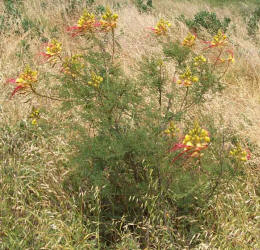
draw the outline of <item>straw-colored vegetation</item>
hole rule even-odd
[[[182,1],[164,0],[145,1],[131,0],[2,0],[0,4],[0,73],[2,90],[0,99],[0,249],[260,249],[260,205],[259,201],[260,161],[260,27],[256,1],[232,1],[228,4],[215,0]],[[103,82],[110,80],[100,64],[102,58],[92,56],[92,40],[78,34],[74,36],[67,29],[76,24],[84,8],[100,17],[105,13],[107,5],[119,16],[113,19],[117,24],[116,28],[97,23],[98,28],[106,27],[114,36],[109,42],[96,46],[98,42],[94,39],[93,51],[106,50],[111,66],[103,66],[115,78],[109,82],[118,91],[115,82],[133,82],[124,101],[131,103],[124,106],[121,102],[117,105],[128,110],[120,116],[115,114],[116,119],[125,121],[129,112],[138,117],[143,112],[146,117],[137,121],[129,119],[129,124],[122,124],[130,130],[138,126],[137,132],[126,134],[125,144],[101,123],[103,111],[91,106],[90,111],[85,111],[90,102],[73,87],[67,92],[63,88],[71,83],[70,76],[60,77],[59,59],[42,53],[50,41],[60,41],[63,55],[70,56],[85,52],[88,65],[92,63],[97,73],[92,71],[86,84],[94,90],[88,94],[94,96],[92,101],[98,103],[99,97],[103,106],[102,91],[97,91]],[[181,43],[193,29],[185,20],[191,22],[199,11],[215,13],[218,20],[231,19],[225,33],[236,62],[230,63],[224,74],[216,73],[224,84],[224,90],[206,93],[204,101],[188,110],[188,85],[195,85],[200,79],[192,75],[187,81],[182,64],[164,58],[163,49],[173,42]],[[167,114],[168,96],[153,100],[158,90],[148,84],[155,79],[150,71],[154,58],[165,74],[155,75],[163,86],[165,92],[170,93],[173,85],[181,93],[170,99],[173,103],[172,112],[179,111],[181,119],[170,123],[160,124],[159,112]],[[29,92],[24,84],[14,93],[14,84],[28,65],[39,72],[36,92]],[[113,164],[109,143],[119,156],[122,152],[114,144],[131,148],[130,143],[137,144],[132,149],[137,154],[136,158],[130,154],[115,162],[119,174],[109,169]],[[197,34],[200,39],[196,53],[208,45],[201,40],[209,40],[217,34],[201,26]],[[188,135],[167,159],[158,145],[166,145],[172,139],[174,144],[179,145],[178,134]],[[167,26],[167,41],[156,33],[159,19],[167,20],[171,25]],[[193,127],[198,128],[197,121],[205,129],[199,133],[201,146],[194,149],[190,146],[194,142],[193,137],[196,132],[190,132]],[[128,164],[144,167],[137,173],[124,168]],[[104,143],[94,139],[101,134],[111,133]],[[96,160],[98,168],[103,168],[102,176],[92,169]],[[116,78],[118,64],[123,74]],[[195,168],[190,177],[187,173],[189,168]],[[149,133],[160,134],[159,138],[151,137]],[[113,98],[113,92],[107,89],[109,98]],[[97,152],[99,144],[104,156]],[[77,80],[84,92],[82,80]],[[184,161],[183,154],[192,159]],[[147,130],[138,127],[147,124]],[[197,185],[189,186],[191,179]],[[150,167],[158,163],[158,169]],[[207,52],[210,58],[215,53]],[[241,145],[241,154],[237,153]],[[109,118],[102,122],[109,123]]]

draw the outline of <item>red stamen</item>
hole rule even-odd
[[[6,83],[16,83],[16,78],[11,78],[7,80]]]
[[[13,91],[11,95],[11,97],[13,97],[17,91],[18,91],[24,87],[20,85],[16,87]]]

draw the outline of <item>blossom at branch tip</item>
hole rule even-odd
[[[209,143],[210,143],[210,137],[208,131],[202,128],[197,124],[199,123],[195,123],[194,128],[189,131],[185,136],[182,142],[183,143],[178,143],[173,146],[170,151],[173,152],[182,149],[184,150],[178,155],[174,158],[173,162],[178,158],[184,154],[185,154],[189,157],[198,157],[202,156],[201,150],[207,148]]]
[[[90,33],[95,31],[96,29],[96,28],[100,26],[100,23],[96,21],[95,16],[93,13],[90,13],[86,10],[85,9],[82,15],[79,19],[77,23],[77,25],[73,26],[67,28],[67,31],[71,33],[73,37],[79,35],[90,32]]]
[[[172,120],[166,130],[164,130],[164,134],[168,135],[169,136],[174,137],[179,130],[173,121]]]
[[[182,43],[183,46],[188,47],[192,47],[195,43],[196,39],[196,35],[189,33],[185,38]]]
[[[105,14],[102,15],[102,19],[99,22],[100,26],[103,31],[108,32],[111,30],[114,30],[117,26],[118,14],[114,13],[108,8],[107,7]]]
[[[199,79],[196,75],[195,76],[192,72],[190,68],[191,67],[187,67],[185,71],[179,76],[179,80],[177,80],[177,84],[178,84],[188,87],[192,85],[194,83],[198,82],[199,80]]]
[[[33,106],[31,113],[29,117],[32,119],[31,124],[33,125],[37,125],[38,121],[39,117],[40,119],[40,114],[39,110],[34,107]]]
[[[232,150],[231,149],[229,153],[230,157],[239,162],[245,162],[251,158],[250,152],[249,152],[246,150],[242,148],[240,144],[237,144],[236,147],[235,146]]]
[[[11,95],[12,96],[14,96],[16,92],[23,89],[30,88],[32,84],[36,83],[38,80],[38,72],[36,71],[30,70],[32,69],[28,66],[27,66],[24,71],[25,72],[20,73],[20,75],[16,78],[12,78],[7,80],[7,83],[14,83],[16,86]]]
[[[198,56],[197,55],[194,59],[193,57],[193,65],[196,67],[198,67],[202,65],[207,62],[207,59],[202,55]]]
[[[60,55],[62,50],[62,44],[56,40],[54,39],[49,43],[48,43],[46,47],[45,52],[42,52],[41,55],[45,57],[47,61],[51,61],[55,62]]]
[[[88,85],[93,87],[95,88],[99,88],[100,85],[103,81],[103,77],[102,77],[98,75],[94,72],[92,72],[91,75],[91,79],[92,80],[88,81]]]
[[[167,35],[168,31],[168,28],[171,27],[171,23],[170,23],[167,21],[163,19],[160,19],[154,28],[152,28],[152,30],[155,34],[159,36],[162,35]]]
[[[227,36],[221,31],[223,30],[218,30],[218,33],[213,37],[212,41],[206,41],[205,43],[210,45],[206,48],[220,47],[224,47],[223,46],[227,45]]]

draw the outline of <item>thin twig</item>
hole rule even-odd
[[[62,99],[55,97],[49,96],[42,94],[38,93],[30,84],[30,88],[34,94],[40,97],[49,99],[57,101],[67,101],[71,102],[76,100],[74,99]]]

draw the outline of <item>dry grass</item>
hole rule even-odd
[[[69,145],[70,135],[58,125],[65,119],[62,114],[46,115],[45,122],[55,121],[51,128],[48,137],[43,133],[36,138],[31,137],[33,133],[22,130],[19,126],[20,120],[26,120],[32,105],[40,105],[51,111],[55,110],[53,102],[45,99],[33,100],[27,103],[23,103],[24,97],[9,98],[11,87],[6,85],[4,80],[16,75],[31,58],[36,56],[42,43],[40,38],[32,30],[19,34],[14,33],[15,28],[22,30],[20,20],[6,32],[0,34],[1,43],[0,47],[1,55],[0,67],[2,91],[0,95],[0,123],[5,129],[1,130],[0,141],[0,243],[4,249],[93,249],[92,241],[95,237],[90,225],[82,223],[82,216],[77,209],[76,198],[68,196],[61,185],[74,166],[67,166],[67,157],[74,149]],[[235,29],[230,31],[229,35],[236,52],[236,62],[227,78],[228,87],[226,92],[213,101],[205,104],[205,111],[214,113],[215,117],[223,116],[227,126],[235,127],[243,137],[248,136],[260,146],[260,65],[259,48],[247,35],[246,26],[242,17],[238,15],[238,7],[213,8],[203,1],[180,1],[163,0],[154,2],[155,10],[147,14],[140,14],[134,6],[129,3],[117,11],[120,17],[120,24],[118,28],[118,40],[122,47],[119,51],[119,57],[123,64],[126,71],[131,73],[132,68],[144,54],[160,53],[149,33],[149,28],[155,24],[159,17],[165,17],[173,23],[173,33],[176,38],[182,39],[187,33],[187,28],[175,18],[182,14],[190,18],[199,11],[204,9],[215,12],[220,17],[229,16],[236,25]],[[209,226],[204,228],[204,242],[200,244],[199,249],[259,249],[259,192],[259,155],[255,155],[254,160],[258,165],[258,169],[249,168],[246,175],[248,179],[232,181],[214,200],[208,211],[204,211],[203,215]],[[26,13],[22,14],[45,28],[40,37],[51,38],[55,35],[64,45],[64,52],[70,54],[75,44],[65,31],[66,25],[71,25],[76,21],[82,6],[78,5],[72,14],[65,11],[69,6],[69,1],[44,1],[48,4],[44,8],[41,0],[24,1]],[[16,56],[19,51],[24,52],[21,44],[23,40],[31,44],[29,55],[20,59]],[[110,5],[114,1],[104,1],[98,0],[97,4]],[[52,32],[53,25],[57,25],[58,32]],[[3,2],[0,2],[0,10],[3,10]],[[44,64],[37,67],[45,68]],[[11,146],[11,151],[5,150]],[[43,91],[49,92],[43,87]]]

